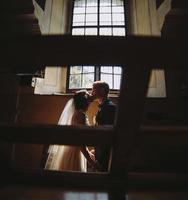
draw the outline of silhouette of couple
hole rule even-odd
[[[92,101],[97,100],[99,105],[98,111],[96,115],[96,125],[113,125],[116,111],[116,107],[112,101],[108,98],[109,90],[109,85],[105,82],[99,81],[95,81],[93,84],[91,95],[86,90],[82,90],[75,92],[74,97],[69,100],[66,105],[60,117],[58,124],[61,125],[83,125],[90,126],[86,113],[89,105]],[[100,145],[100,141],[99,144],[91,150],[87,147],[84,146],[80,147],[76,146],[54,145],[50,145],[48,158],[46,164],[45,169],[57,170],[66,171],[78,171],[87,172],[87,163],[96,171],[108,171],[108,165],[110,153],[110,147],[105,145]]]

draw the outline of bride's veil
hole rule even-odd
[[[72,117],[75,111],[74,100],[72,97],[66,104],[62,113],[59,119],[58,124],[59,125],[71,125]],[[57,166],[58,160],[57,162],[58,153],[61,149],[61,145],[50,145],[48,150],[49,156],[48,154],[48,158],[46,162],[45,169],[55,169],[59,168]]]
[[[65,107],[59,119],[58,124],[59,125],[71,125],[72,117],[75,111],[75,108],[73,98],[71,98],[67,103],[65,106]]]

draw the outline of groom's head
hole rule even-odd
[[[109,91],[109,87],[108,83],[107,83],[103,81],[97,81],[93,83],[92,91],[92,95],[94,99],[106,99],[108,96]]]

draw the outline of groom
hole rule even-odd
[[[96,125],[100,126],[101,125],[113,125],[115,120],[116,108],[115,104],[108,98],[109,90],[109,85],[105,82],[101,81],[97,81],[93,83],[92,92],[92,98],[97,100],[99,105],[99,109],[96,115]],[[104,145],[99,145],[95,147],[95,158],[98,163],[100,167],[100,171],[108,171],[108,166],[110,155],[110,146]]]

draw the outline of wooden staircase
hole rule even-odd
[[[1,183],[2,189],[8,185],[17,185],[37,186],[51,188],[66,188],[74,190],[80,189],[85,190],[107,191],[111,195],[109,199],[125,199],[125,195],[128,191],[164,189],[172,191],[182,189],[186,191],[188,178],[188,161],[187,157],[188,149],[188,124],[178,124],[172,123],[149,125],[141,123],[144,112],[144,108],[147,101],[146,97],[149,80],[150,72],[153,68],[158,69],[173,69],[177,70],[186,68],[188,63],[187,59],[188,45],[187,37],[183,38],[136,37],[130,36],[124,38],[120,37],[96,37],[92,36],[88,37],[70,36],[42,36],[33,13],[33,8],[31,0],[23,1],[19,0],[13,1],[8,3],[4,0],[2,14],[5,29],[1,34],[0,43],[1,41],[1,68],[3,72],[7,68],[12,72],[19,70],[26,72],[32,70],[37,66],[51,65],[52,66],[82,64],[86,65],[90,64],[101,64],[106,65],[111,64],[124,66],[121,88],[115,125],[111,127],[68,127],[52,125],[39,125],[14,123],[14,121],[9,121],[9,123],[1,122],[0,127],[0,133],[1,179]],[[94,146],[99,143],[102,144],[110,144],[112,148],[110,167],[109,171],[105,173],[60,172],[44,170],[33,170],[15,169],[7,159],[5,144],[9,143],[44,144],[85,145]],[[169,155],[171,158],[171,164],[167,163]],[[166,151],[169,152],[163,158],[161,157]],[[172,168],[169,167],[175,163],[177,164]],[[150,158],[143,158],[150,154]],[[80,53],[80,45],[83,49]],[[183,166],[178,166],[177,162]],[[177,155],[173,158],[174,153]]]

